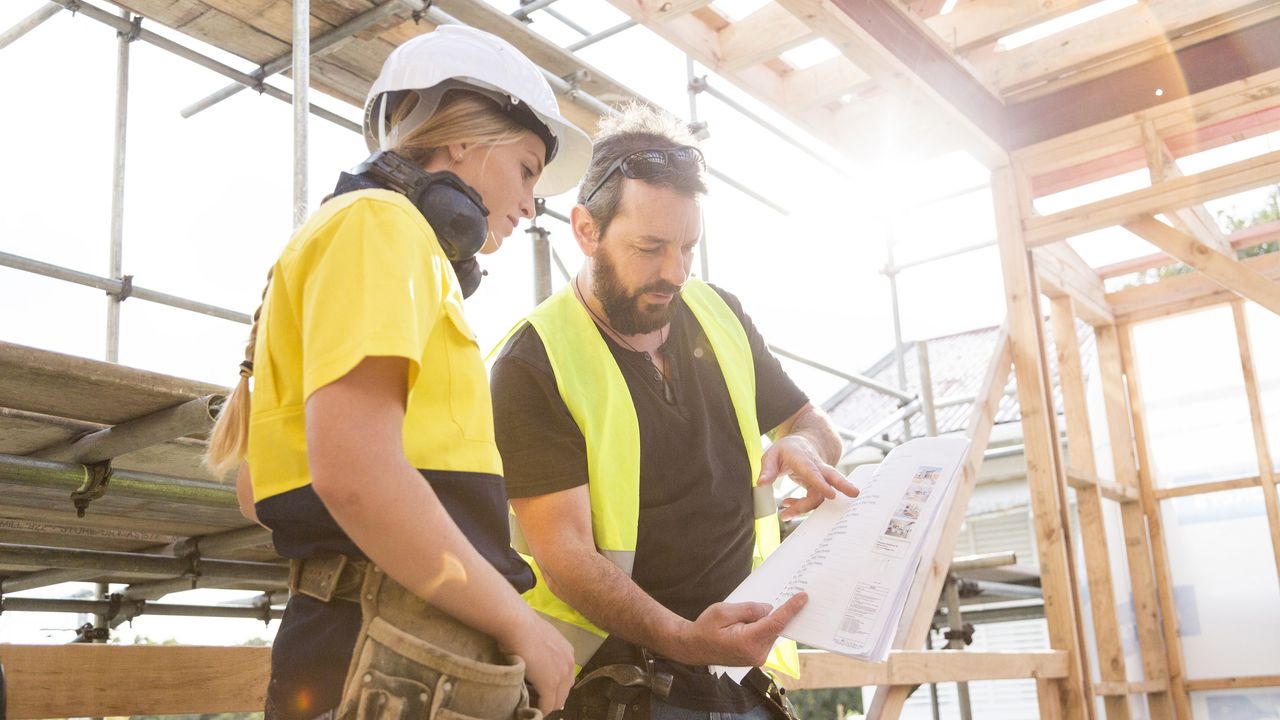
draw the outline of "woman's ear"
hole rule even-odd
[[[570,222],[575,239],[584,255],[590,258],[594,255],[599,245],[600,240],[597,225],[589,210],[583,205],[579,204],[572,209],[570,215]]]
[[[468,147],[463,143],[452,143],[445,146],[446,158],[451,165],[456,165],[461,163]]]

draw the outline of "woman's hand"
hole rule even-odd
[[[545,715],[563,707],[574,680],[574,659],[572,646],[564,637],[525,605],[506,637],[498,636],[500,649],[505,653],[517,655],[524,659],[526,666],[526,676],[537,694],[537,708]]]

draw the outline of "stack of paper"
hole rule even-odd
[[[961,467],[970,442],[963,438],[918,438],[893,449],[879,465],[859,466],[849,478],[861,491],[856,499],[841,495],[820,505],[781,545],[778,549],[726,599],[731,602],[763,602],[778,606],[796,593],[807,592],[808,602],[786,627],[783,636],[810,646],[873,661],[885,659],[899,623],[918,563],[932,557],[938,533],[932,531],[953,479]],[[740,679],[747,669],[712,668]]]

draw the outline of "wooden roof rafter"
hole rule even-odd
[[[1258,0],[1243,3],[1239,0],[1148,0],[1005,51],[990,45],[965,53],[964,57],[1010,102],[1046,95],[1088,79],[1099,77],[1241,29],[1280,16],[1280,5],[1272,0]]]

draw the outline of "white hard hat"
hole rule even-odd
[[[443,25],[431,32],[410,39],[393,50],[386,60],[366,99],[363,128],[369,151],[393,149],[400,134],[409,132],[427,120],[434,111],[446,90],[460,88],[481,93],[496,100],[520,120],[522,116],[543,127],[531,128],[547,142],[550,157],[534,190],[538,196],[556,195],[567,191],[579,182],[590,161],[591,143],[586,133],[561,115],[554,94],[539,68],[511,44],[491,34],[463,25]],[[395,106],[387,98],[405,91],[416,91],[420,99],[411,113],[394,128],[388,128],[388,112]]]

